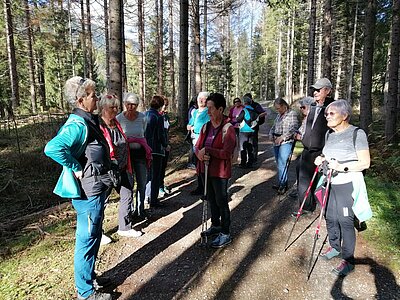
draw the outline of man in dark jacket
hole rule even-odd
[[[304,134],[301,138],[304,148],[299,162],[298,187],[298,197],[300,205],[304,198],[305,194],[313,175],[315,168],[314,162],[315,158],[321,154],[325,141],[325,134],[329,128],[328,129],[326,119],[324,115],[325,107],[334,100],[328,96],[332,93],[332,84],[328,78],[321,78],[312,86],[315,103],[311,104],[309,113],[305,125],[305,130]],[[303,207],[303,213],[309,213],[314,211],[316,207],[316,200],[314,194],[315,187],[318,181],[316,178]]]
[[[257,161],[258,153],[258,138],[259,126],[263,124],[265,121],[265,115],[266,117],[265,111],[261,105],[253,100],[252,95],[251,93],[247,93],[242,97],[247,97],[251,99],[252,100],[250,105],[259,116],[260,114],[257,126],[254,127],[253,142],[253,150],[254,156],[253,154],[254,161]]]

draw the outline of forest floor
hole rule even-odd
[[[190,196],[189,192],[196,187],[194,170],[171,170],[166,182],[172,189],[172,193],[162,200],[166,207],[153,212],[149,220],[135,227],[145,232],[142,237],[135,239],[120,239],[116,242],[102,247],[100,251],[98,270],[102,275],[111,279],[113,284],[109,289],[119,299],[400,299],[400,274],[388,268],[390,257],[385,257],[372,248],[363,238],[362,233],[357,234],[356,257],[356,266],[354,271],[344,278],[336,277],[331,271],[340,261],[339,257],[329,261],[318,259],[309,279],[307,279],[309,261],[317,220],[310,226],[317,215],[300,218],[294,230],[291,240],[301,236],[284,252],[286,240],[295,220],[289,215],[298,208],[297,200],[287,196],[278,196],[271,186],[276,183],[276,170],[271,143],[267,141],[268,126],[263,126],[260,133],[259,163],[254,169],[241,169],[235,166],[229,189],[233,243],[219,250],[200,246],[202,202],[198,197]],[[321,234],[316,247],[316,254],[323,248],[326,231],[323,221]],[[290,179],[295,178],[295,161],[290,166]],[[114,216],[106,215],[106,224]],[[115,227],[106,233],[113,234]],[[309,227],[303,234],[303,230]]]

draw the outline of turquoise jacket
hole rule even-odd
[[[81,198],[81,189],[78,181],[73,172],[81,171],[82,167],[78,160],[86,148],[88,133],[88,129],[85,120],[81,117],[75,114],[71,114],[65,124],[60,129],[56,136],[48,142],[44,149],[44,153],[58,163],[64,167],[53,192],[63,198]]]

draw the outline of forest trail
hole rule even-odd
[[[188,194],[195,187],[195,172],[188,169],[172,171],[165,182],[172,187],[172,194],[163,200],[167,206],[154,212],[148,222],[137,226],[143,230],[144,235],[137,239],[120,239],[116,242],[102,247],[99,256],[99,271],[112,280],[115,298],[122,299],[321,299],[400,299],[400,274],[395,274],[383,263],[391,258],[380,257],[362,238],[362,233],[358,234],[356,249],[356,267],[354,272],[344,278],[335,277],[330,271],[340,262],[338,258],[331,261],[318,260],[309,280],[307,280],[308,264],[315,230],[316,222],[285,252],[284,245],[295,220],[289,214],[297,209],[297,200],[286,196],[278,196],[272,187],[276,180],[276,170],[271,143],[267,141],[267,125],[261,127],[258,165],[254,169],[241,169],[236,166],[229,186],[231,217],[232,223],[231,232],[233,239],[232,244],[224,248],[216,250],[199,246],[200,240],[202,203],[198,197]],[[315,216],[300,218],[293,232],[292,241],[312,222]],[[322,225],[321,236],[316,247],[318,252],[322,245],[327,230]],[[293,186],[295,175],[295,161],[290,166],[290,182]]]

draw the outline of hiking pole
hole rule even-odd
[[[306,199],[307,199],[311,189],[314,181],[319,170],[319,166],[316,166],[314,173],[307,189],[305,195],[301,204],[297,212],[295,221],[288,237],[285,245],[284,250],[285,251],[289,248],[294,241],[288,246],[287,246],[292,234],[295,227],[301,215]]]
[[[315,259],[313,264],[312,265],[310,269],[310,271],[308,275],[307,280],[309,280],[312,272],[318,260],[319,255],[320,255],[325,244],[328,238],[328,234],[326,234],[325,238],[322,244],[316,257],[318,258],[316,259]]]
[[[208,211],[207,194],[208,173],[209,161],[207,160],[208,161],[204,161],[205,171],[204,187],[204,191],[202,199],[203,203],[202,208],[202,220],[201,233],[201,237],[200,246],[206,246],[208,241],[207,235],[202,233],[204,233],[208,228],[207,227]]]
[[[312,270],[313,270],[313,261],[314,254],[316,243],[317,242],[319,238],[319,234],[323,216],[328,197],[329,197],[329,191],[331,180],[331,178],[333,170],[329,169],[328,171],[324,195],[321,207],[321,213],[320,211],[319,219],[317,224],[316,231],[314,236],[314,240],[309,263],[309,268],[308,279],[310,278]],[[317,256],[316,260],[319,258]],[[314,264],[315,265],[316,262]]]

